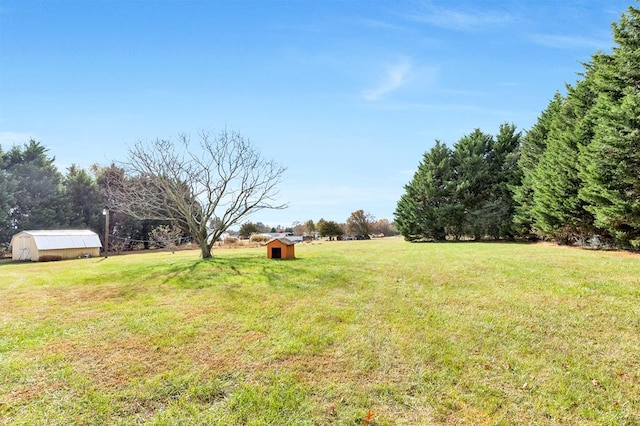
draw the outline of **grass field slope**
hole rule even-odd
[[[44,263],[6,263],[0,265],[0,424],[30,424],[400,425],[468,424],[473,425],[640,425],[640,256],[627,253],[580,250],[540,244],[454,243],[413,244],[393,239],[296,245],[296,261],[268,261],[264,248],[217,250],[213,259],[201,260],[198,251],[166,252]]]

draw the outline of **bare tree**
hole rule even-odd
[[[347,231],[350,235],[355,236],[366,236],[370,235],[372,222],[374,221],[374,217],[370,214],[366,213],[362,210],[356,210],[358,211],[352,212],[346,223],[347,225]]]
[[[182,241],[182,230],[178,227],[166,225],[159,225],[150,232],[149,235],[150,240],[154,242],[157,245],[161,247],[171,251],[173,254],[178,246]]]
[[[204,132],[200,133],[199,149],[193,148],[188,137],[181,135],[178,142],[158,139],[149,143],[138,142],[130,149],[128,162],[122,163],[127,175],[124,179],[114,179],[108,183],[109,199],[113,205],[109,207],[117,211],[122,211],[140,219],[171,220],[189,231],[194,241],[198,243],[203,258],[210,258],[213,245],[225,231],[251,214],[262,209],[283,209],[287,204],[277,204],[278,186],[285,169],[272,160],[265,160],[253,146],[237,133],[224,130],[215,138]]]

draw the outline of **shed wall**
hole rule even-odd
[[[12,248],[12,260],[17,261],[39,261],[42,256],[56,256],[62,259],[74,259],[87,256],[96,257],[100,256],[100,247],[76,247],[66,248],[44,249],[38,249],[36,238],[32,235],[26,232],[21,232],[13,237],[11,242]]]
[[[41,250],[38,253],[38,258],[32,260],[38,261],[44,256],[58,256],[63,259],[75,259],[88,256],[91,257],[98,257],[100,254],[100,248],[71,248],[67,249],[63,249]]]
[[[35,244],[35,241],[33,237],[27,234],[19,234],[12,240],[12,260],[16,261],[25,260],[37,260],[38,250]]]

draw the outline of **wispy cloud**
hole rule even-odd
[[[412,66],[409,61],[405,60],[401,62],[388,67],[384,76],[376,87],[363,91],[362,96],[366,101],[374,101],[378,100],[387,94],[396,90],[403,86],[407,81],[412,68]]]
[[[378,30],[403,31],[408,29],[399,25],[384,21],[375,19],[361,18],[355,21],[355,22],[360,24],[361,26]]]
[[[529,38],[534,43],[546,47],[561,49],[574,49],[578,48],[599,49],[606,49],[611,47],[611,41],[606,39],[598,39],[581,36],[565,35],[533,34]]]
[[[411,20],[436,26],[442,28],[464,31],[474,31],[512,24],[520,20],[515,16],[506,12],[492,11],[462,10],[442,8],[431,5],[428,5],[421,10],[413,13],[409,17]]]

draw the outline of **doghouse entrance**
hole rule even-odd
[[[279,247],[273,247],[272,250],[272,256],[270,256],[274,259],[281,259],[282,257],[281,248]]]

